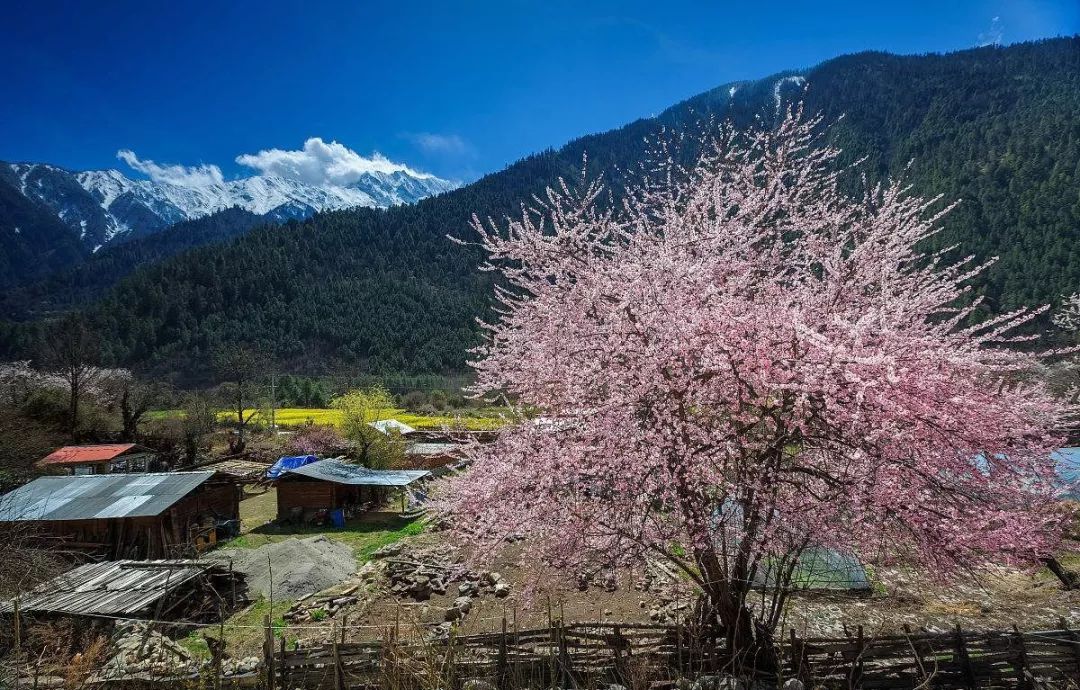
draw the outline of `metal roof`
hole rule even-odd
[[[164,596],[208,571],[221,569],[220,565],[187,560],[165,561],[131,561],[125,560],[84,565],[46,582],[19,596],[19,610],[24,613],[41,612],[92,615],[129,615],[144,612]],[[0,605],[0,614],[13,613],[15,601],[2,601]]]
[[[380,420],[368,423],[368,425],[376,429],[384,434],[388,434],[392,431],[396,431],[403,435],[413,433],[417,431],[412,427],[395,419],[389,419],[385,420]]]
[[[286,471],[286,475],[300,475],[341,484],[372,486],[405,486],[429,474],[426,470],[376,470],[334,460],[323,460]]]
[[[449,454],[456,452],[462,447],[458,444],[452,443],[428,442],[418,442],[409,445],[405,450],[406,454],[413,455],[423,455],[427,456]]]
[[[116,474],[41,477],[5,495],[0,498],[0,522],[19,521],[48,521],[157,516],[214,475],[211,471],[193,472]]]
[[[103,462],[111,460],[137,447],[133,442],[125,444],[106,444],[79,446],[66,446],[58,449],[41,460],[36,464],[45,465]]]

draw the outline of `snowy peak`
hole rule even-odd
[[[200,218],[230,207],[236,207],[277,220],[303,219],[317,212],[354,207],[386,207],[409,203],[456,188],[459,184],[430,175],[402,170],[365,172],[346,185],[329,183],[313,184],[272,174],[259,174],[232,180],[216,178],[195,182],[154,179],[132,179],[115,169],[72,172],[48,164],[19,163],[10,165],[16,188],[26,197],[45,206],[78,235],[86,247],[93,251],[109,243],[155,232],[178,222]]]

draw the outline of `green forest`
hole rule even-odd
[[[777,75],[759,81],[724,85],[674,106],[658,116],[539,153],[455,191],[408,206],[331,212],[282,226],[267,226],[234,212],[204,224],[213,226],[191,242],[174,240],[167,250],[151,249],[153,236],[125,249],[124,244],[81,268],[27,288],[25,303],[38,305],[34,320],[18,314],[0,326],[0,345],[9,359],[32,353],[48,318],[60,308],[79,305],[100,335],[105,355],[112,362],[153,371],[196,371],[216,346],[241,341],[275,356],[287,370],[309,376],[349,370],[360,373],[454,373],[465,369],[469,349],[479,341],[476,319],[489,312],[491,277],[475,269],[483,258],[475,248],[452,243],[446,235],[468,239],[471,214],[497,217],[520,212],[521,205],[560,177],[577,177],[586,152],[591,175],[606,174],[617,191],[620,180],[611,171],[629,169],[646,155],[647,139],[662,130],[696,127],[708,117],[729,119],[742,128],[777,116],[776,92],[781,88],[785,103],[802,99],[809,113],[821,112],[832,125],[829,136],[851,161],[864,156],[870,176],[906,175],[915,193],[961,200],[936,241],[939,247],[959,243],[964,254],[1001,257],[976,286],[993,312],[1057,300],[1080,286],[1080,113],[1080,37],[938,55],[911,56],[865,53],[836,58],[804,72]]]

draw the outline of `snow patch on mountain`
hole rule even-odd
[[[807,82],[804,76],[787,76],[777,80],[774,85],[773,92],[773,96],[776,114],[779,114],[781,108],[782,94],[782,90],[785,84],[791,84],[797,86],[802,86]]]
[[[115,169],[72,172],[48,164],[30,163],[11,164],[22,194],[49,207],[92,251],[118,239],[154,232],[174,223],[199,218],[235,206],[276,220],[303,219],[317,212],[354,207],[386,207],[409,203],[456,188],[458,183],[421,173],[377,155],[373,158],[363,158],[334,142],[327,144],[317,139],[308,141],[303,152],[272,150],[260,152],[244,163],[259,170],[259,174],[226,181],[217,166],[160,165],[152,161],[139,159],[132,151],[122,150],[117,156],[151,179],[133,179]],[[325,172],[318,174],[320,164]]]

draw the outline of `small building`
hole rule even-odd
[[[26,537],[41,544],[90,551],[110,558],[165,558],[198,551],[239,530],[240,487],[232,477],[211,471],[191,472],[93,475],[85,476],[44,476],[0,497],[0,522],[16,522],[26,526]]]
[[[151,469],[151,465],[156,459],[156,455],[151,449],[132,443],[123,444],[105,444],[62,447],[35,463],[35,467],[42,470],[59,470],[71,475],[108,474],[114,472],[145,472]]]
[[[122,560],[86,564],[45,582],[20,595],[17,604],[20,615],[38,617],[79,616],[94,617],[153,618],[167,620],[189,620],[222,610],[221,602],[229,611],[248,600],[243,574],[220,563],[190,560],[162,560],[142,561]],[[0,601],[0,615],[10,615],[16,611],[16,600]]]
[[[406,424],[395,419],[388,419],[371,422],[367,424],[385,435],[389,435],[394,431],[402,436],[408,436],[415,433],[416,429]]]
[[[258,484],[265,481],[267,469],[271,466],[264,462],[239,458],[210,461],[196,466],[194,469],[206,471],[213,471],[234,478],[239,484]]]
[[[387,499],[391,490],[400,490],[430,474],[423,470],[376,470],[335,460],[322,460],[288,470],[277,481],[277,512],[279,520],[297,520],[308,521],[313,513],[320,511],[341,511],[345,514],[351,514],[378,506]]]
[[[422,441],[408,444],[405,449],[405,458],[408,467],[418,469],[436,469],[460,461],[463,457],[461,444],[446,442],[434,442]]]

